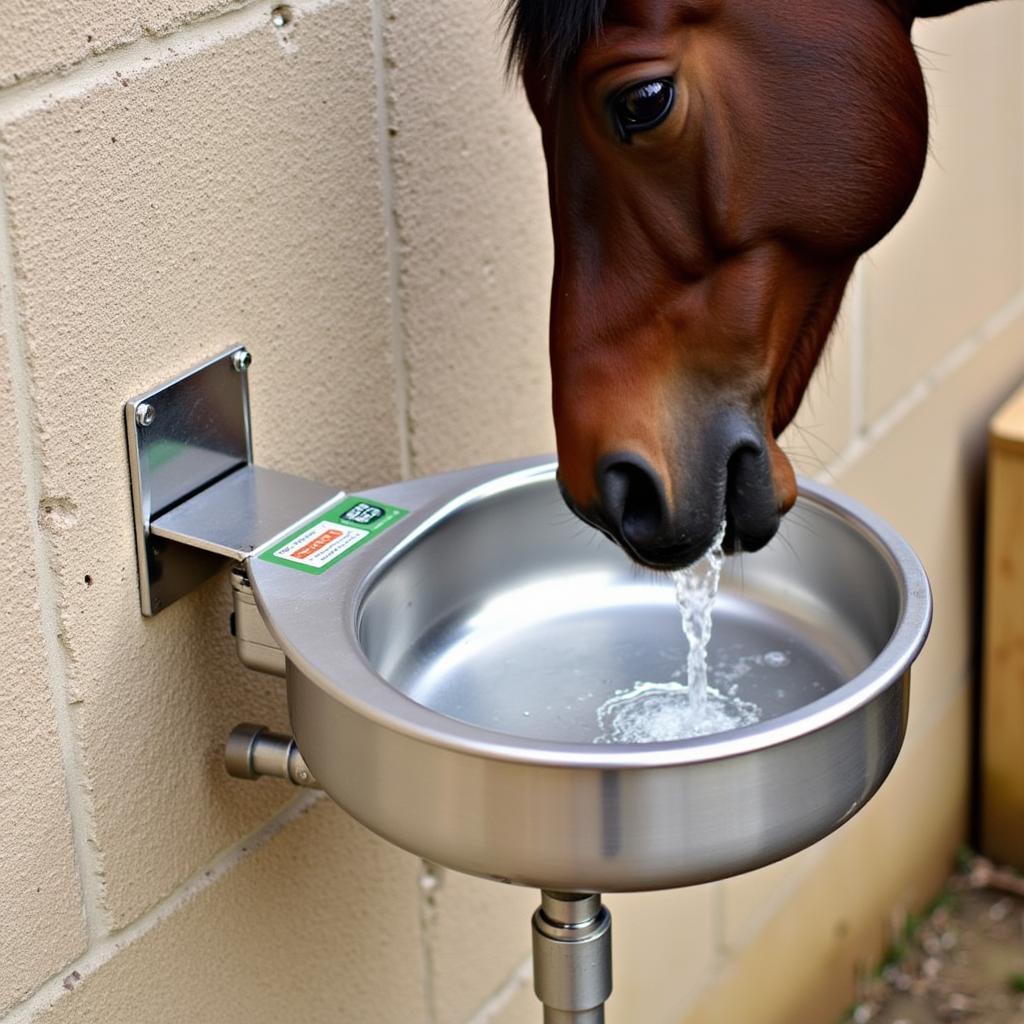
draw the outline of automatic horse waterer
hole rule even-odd
[[[153,615],[231,561],[239,657],[250,667],[285,677],[294,740],[242,725],[227,740],[227,770],[246,779],[268,774],[319,787],[372,831],[422,857],[455,870],[545,890],[533,921],[535,984],[547,1024],[602,1022],[611,986],[610,918],[597,893],[671,888],[725,878],[783,858],[821,839],[860,809],[884,780],[900,749],[907,720],[910,668],[927,635],[932,605],[925,572],[906,542],[870,513],[827,489],[803,482],[797,507],[769,547],[725,568],[711,651],[742,696],[761,705],[759,724],[682,742],[594,744],[597,706],[633,680],[665,678],[680,661],[679,623],[672,587],[572,520],[561,505],[551,460],[530,460],[434,476],[353,494],[253,465],[247,382],[249,354],[239,346],[126,404],[143,614]]]

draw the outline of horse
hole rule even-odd
[[[795,414],[830,333],[856,261],[900,220],[919,187],[928,148],[928,107],[923,75],[910,35],[915,18],[943,15],[981,0],[538,0],[508,0],[505,15],[509,73],[520,77],[540,130],[546,162],[555,256],[550,309],[550,348],[559,487],[571,511],[618,543],[635,562],[660,571],[682,568],[705,553],[724,524],[726,551],[756,551],[769,541],[797,497],[796,476],[777,439]]]

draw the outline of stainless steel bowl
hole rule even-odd
[[[411,511],[405,519],[319,577],[251,559],[251,577],[258,605],[287,656],[290,717],[299,748],[328,795],[377,834],[428,860],[468,873],[545,889],[590,892],[649,890],[707,882],[756,868],[806,847],[838,827],[866,803],[892,768],[906,729],[911,664],[923,645],[930,622],[931,598],[924,569],[907,544],[877,517],[828,489],[803,481],[799,502],[767,550],[727,560],[711,643],[711,674],[763,709],[757,725],[702,738],[651,744],[595,743],[598,705],[638,680],[664,680],[679,672],[685,648],[670,579],[633,566],[617,547],[573,519],[558,498],[552,463],[532,461],[477,469],[404,483],[365,493]]]

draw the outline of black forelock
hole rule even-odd
[[[528,64],[539,67],[544,75],[553,82],[572,64],[581,46],[599,32],[604,16],[607,0],[507,0],[503,19],[508,47],[507,65],[510,73],[520,71]]]

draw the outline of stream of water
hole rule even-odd
[[[631,687],[619,690],[597,709],[600,732],[595,743],[643,743],[669,741],[713,734],[756,723],[762,714],[758,706],[709,685],[707,652],[712,630],[712,614],[721,576],[725,527],[724,521],[711,546],[704,556],[688,568],[673,573],[676,598],[687,648],[683,681],[656,682],[638,681]]]

